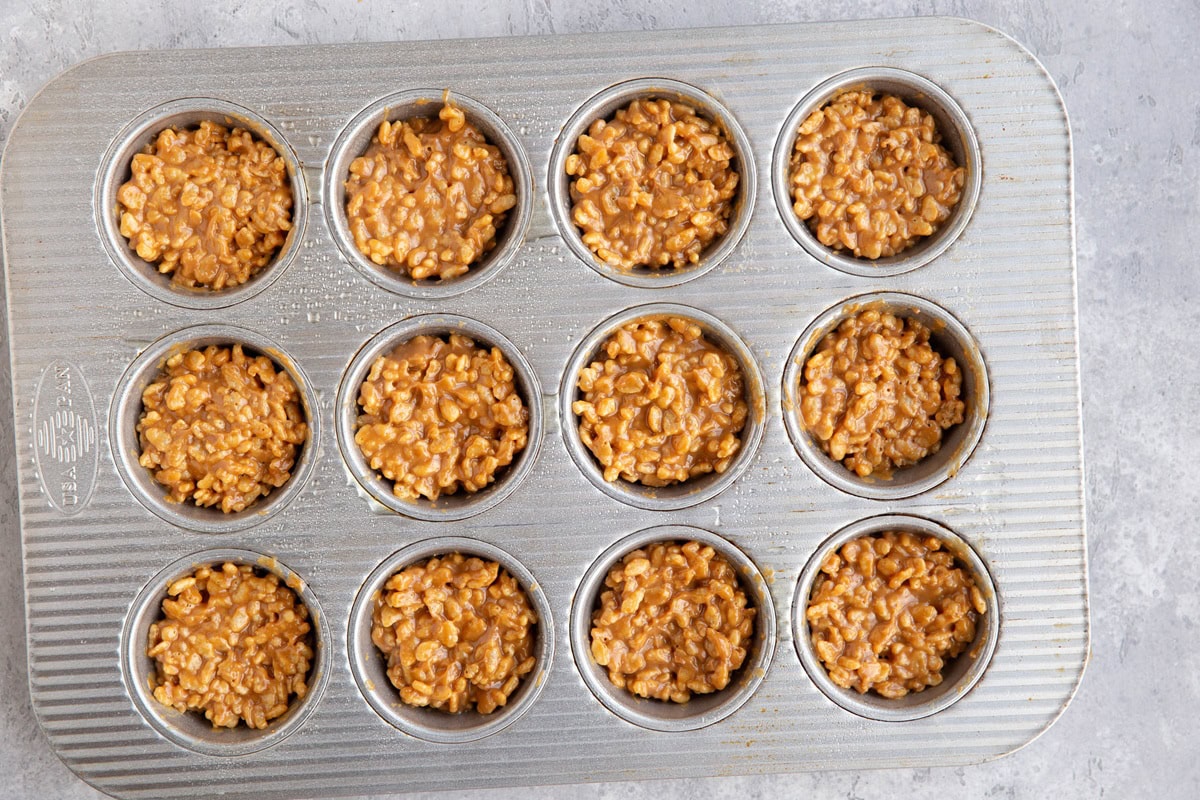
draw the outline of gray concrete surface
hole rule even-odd
[[[0,144],[28,99],[57,72],[88,56],[118,50],[490,36],[932,14],[964,15],[995,25],[1025,44],[1044,62],[1067,100],[1075,141],[1078,250],[1093,641],[1093,658],[1077,698],[1057,724],[1029,747],[1001,760],[968,768],[846,772],[479,791],[471,798],[592,798],[827,797],[853,799],[904,795],[920,797],[1200,798],[1200,768],[1196,736],[1200,707],[1200,589],[1195,575],[1200,558],[1200,490],[1190,476],[1200,450],[1200,348],[1196,344],[1200,315],[1194,247],[1200,235],[1200,61],[1192,37],[1200,28],[1200,4],[1193,0],[1104,3],[1095,0],[955,2],[750,0],[729,3],[675,0],[653,5],[617,0],[491,0],[482,8],[446,13],[442,3],[317,0],[208,0],[204,3],[110,0],[93,9],[65,0],[0,0]],[[0,618],[0,798],[90,798],[100,796],[69,773],[51,752],[31,713],[27,686],[7,360],[0,368]]]

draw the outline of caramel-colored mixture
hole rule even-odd
[[[161,703],[183,712],[201,710],[216,728],[237,726],[240,720],[252,728],[261,729],[288,710],[293,697],[300,700],[308,693],[307,679],[314,653],[308,609],[274,574],[257,572],[252,566],[228,563],[198,568],[194,574],[172,582],[162,603],[163,618],[150,626],[147,655],[156,662],[153,695]]]
[[[907,105],[898,97],[867,91],[844,92],[808,117],[800,126],[790,165],[790,181],[796,215],[807,222],[821,244],[868,259],[897,255],[936,230],[947,220],[960,199],[966,175],[943,146],[933,118],[928,112]]]
[[[756,609],[748,606],[746,594],[740,587],[735,569],[709,546],[693,541],[683,543],[663,542],[629,552],[607,575],[599,609],[592,614],[591,653],[596,662],[607,669],[610,682],[639,696],[685,704],[693,694],[711,693],[725,688],[746,657],[752,638]]]
[[[741,371],[736,358],[705,338],[699,326],[686,318],[672,317],[631,321],[609,337],[600,349],[597,359],[579,373],[578,385],[582,397],[571,405],[579,420],[580,438],[603,466],[605,481],[624,480],[650,486],[665,486],[711,472],[725,472],[741,448],[740,432],[746,423],[748,411]]]
[[[291,229],[293,196],[286,163],[273,147],[240,128],[229,129],[207,120],[194,129],[165,128],[147,148],[132,158],[130,179],[117,190],[120,231],[141,258],[157,266],[160,273],[171,274],[174,285],[215,290],[242,285],[272,261]]]
[[[407,274],[414,280],[455,278],[464,274],[495,247],[497,234],[517,200],[504,154],[467,120],[462,110],[448,102],[434,119],[423,117],[382,123],[364,154],[352,162],[345,185],[348,224],[358,250],[374,263]]]
[[[519,583],[497,563],[455,553],[405,568],[391,577],[375,601],[371,639],[387,659],[387,675],[406,705],[426,706],[453,713],[473,708],[486,715],[505,705],[534,665],[537,617]]]
[[[684,103],[658,99],[640,99],[617,111],[612,120],[596,120],[578,140],[576,151],[566,159],[566,172],[574,178],[569,188],[572,201],[571,218],[582,234],[582,240],[602,261],[618,268],[681,268],[698,262],[705,248],[727,230],[739,182],[734,150],[721,128]]]
[[[964,421],[965,405],[960,397],[962,376],[955,359],[941,356],[930,344],[930,330],[919,321],[872,308],[846,318],[837,329],[824,337],[805,364],[799,388],[800,419],[825,452],[860,476],[891,477],[895,469],[914,464],[939,450],[944,430]]]
[[[422,496],[432,500],[460,489],[473,493],[487,486],[526,447],[529,428],[529,413],[516,386],[514,370],[498,347],[479,347],[467,336],[452,334],[445,337],[418,335],[375,360],[359,392],[360,413],[355,440],[372,469],[393,482],[393,493],[409,501]]]
[[[975,639],[977,622],[987,607],[971,573],[959,565],[936,537],[890,531],[854,539],[826,558],[805,612],[814,649],[835,684],[864,693],[871,691],[888,698],[897,698],[942,683],[945,664],[968,648]]]
[[[151,470],[156,481],[169,490],[168,500],[176,502],[194,501],[197,506],[219,506],[225,513],[242,511],[288,481],[299,451],[308,438],[308,428],[297,387],[285,371],[278,370],[270,358],[245,354],[240,344],[230,347],[214,346],[174,354],[166,360],[161,374],[143,391],[143,411],[137,426],[141,449],[139,464]]]

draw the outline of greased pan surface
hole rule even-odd
[[[50,82],[23,113],[4,152],[2,206],[32,701],[53,748],[84,780],[120,797],[282,797],[824,769],[967,764],[1011,752],[1044,731],[1070,701],[1088,656],[1088,629],[1070,135],[1061,99],[1037,61],[1005,35],[968,20],[930,18],[745,28],[383,44],[115,54],[85,62]],[[467,318],[497,332],[523,355],[542,394],[540,445],[526,475],[500,501],[443,517],[398,515],[370,498],[339,449],[339,386],[359,351],[384,329],[415,315]],[[949,529],[979,558],[994,584],[994,652],[973,689],[933,713],[871,719],[826,696],[807,674],[795,647],[793,603],[802,569],[836,532],[880,515],[906,515]],[[761,441],[741,476],[714,495],[638,503],[604,493],[579,469],[558,396],[567,365],[592,329],[632,307],[661,302],[696,308],[732,331],[761,371]],[[255,332],[278,362],[294,365],[320,418],[310,475],[270,516],[204,532],[185,518],[162,517],[128,486],[112,453],[128,437],[117,387],[143,350],[195,326],[229,326]],[[485,278],[453,294],[391,287],[368,277],[338,246],[327,195],[356,117],[386,97],[416,89],[467,97],[490,110],[528,162],[528,214],[517,214],[519,240]],[[879,295],[917,297],[921,308],[951,315],[973,341],[960,342],[986,364],[979,445],[959,449],[939,481],[886,497],[836,488],[806,466],[789,437],[783,375],[799,339],[826,311]],[[628,81],[693,86],[731,117],[744,136],[743,178],[757,189],[737,209],[740,238],[707,268],[671,286],[618,280],[582,259],[564,237],[561,176],[547,173],[557,138],[582,109]],[[352,605],[365,582],[391,554],[445,536],[473,541],[518,563],[550,611],[536,687],[505,725],[429,740],[394,727],[367,701],[347,654]],[[772,192],[788,115],[835,76],[863,67],[867,77],[917,93],[927,79],[955,104],[938,121],[970,128],[950,145],[978,174],[978,193],[955,239],[921,265],[892,264],[875,275],[852,275],[793,235]],[[618,716],[588,688],[572,637],[576,594],[594,562],[618,542],[657,525],[707,530],[762,574],[754,589],[773,606],[773,630],[764,631],[765,667],[745,681],[748,698],[694,723],[637,724],[643,711]],[[126,154],[138,120],[163,104],[171,115],[233,107],[291,158],[297,200],[306,204],[283,267],[218,306],[177,297],[150,276],[132,274],[105,225],[106,153]],[[320,608],[321,689],[265,748],[237,741],[224,750],[184,720],[146,718],[136,646],[142,591],[193,556],[238,551],[297,577]]]

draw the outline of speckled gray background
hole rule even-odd
[[[1041,58],[1065,96],[1074,132],[1080,310],[1093,640],[1093,658],[1078,695],[1060,722],[1028,748],[996,762],[967,768],[822,773],[479,791],[470,798],[587,798],[830,797],[1169,798],[1200,798],[1200,749],[1195,741],[1200,715],[1200,587],[1196,577],[1200,556],[1200,489],[1191,476],[1200,454],[1200,312],[1195,247],[1200,235],[1200,57],[1190,39],[1200,28],[1200,4],[1193,0],[1105,3],[1097,0],[957,2],[789,2],[782,0],[643,3],[596,0],[493,0],[471,9],[445,11],[441,2],[366,0],[207,0],[200,2],[109,0],[96,9],[81,9],[71,0],[0,0],[0,145],[29,98],[56,73],[89,56],[117,50],[465,37],[940,14],[972,17],[1007,31]],[[0,798],[99,798],[50,752],[29,708],[7,358],[0,371]]]

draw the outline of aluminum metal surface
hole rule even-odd
[[[1070,702],[1088,657],[1088,619],[1070,134],[1058,91],[1035,59],[1004,34],[967,20],[924,18],[742,28],[432,42],[117,54],[87,61],[50,82],[23,113],[4,152],[2,206],[32,701],[53,748],[84,780],[120,797],[290,797],[816,769],[968,764],[1011,752],[1043,732]],[[148,346],[185,328],[213,323],[253,330],[293,359],[314,394],[320,421],[310,478],[279,512],[245,529],[208,533],[165,521],[138,501],[118,472],[107,418],[119,380]],[[790,113],[823,82],[859,67],[891,67],[920,75],[952,97],[980,145],[979,199],[958,237],[930,263],[902,274],[849,275],[815,258],[797,242],[771,196],[773,159]],[[166,738],[141,714],[122,677],[122,634],[143,588],[173,562],[216,547],[252,551],[288,564],[320,604],[329,633],[328,682],[307,720],[271,748],[233,758],[201,754]],[[784,429],[781,386],[790,351],[817,316],[855,296],[898,291],[930,300],[964,325],[985,361],[991,392],[985,428],[974,453],[941,485],[907,498],[868,499],[836,489],[805,466]],[[458,521],[422,520],[387,510],[362,489],[336,444],[339,386],[357,352],[387,327],[417,314],[460,315],[494,328],[524,353],[543,391],[544,435],[529,475],[495,506]],[[793,646],[793,601],[800,571],[828,537],[857,521],[893,512],[942,523],[969,544],[993,578],[1000,614],[994,655],[974,688],[937,714],[901,723],[865,719],[830,700],[809,678]],[[565,366],[590,330],[629,307],[665,301],[702,309],[728,325],[749,348],[764,374],[764,437],[746,471],[726,490],[684,509],[642,508],[608,496],[582,475],[567,449],[558,395]],[[407,296],[379,285],[346,259],[330,228],[328,167],[356,117],[397,92],[441,86],[490,108],[528,156],[533,201],[523,242],[490,279],[453,297]],[[351,603],[384,559],[408,546],[452,534],[500,547],[528,570],[552,609],[556,646],[540,694],[513,724],[478,740],[441,744],[406,735],[374,711],[353,676],[346,648]],[[657,288],[618,283],[577,256],[555,221],[548,164],[557,138],[578,110],[612,87],[642,78],[679,81],[710,96],[735,118],[749,146],[742,166],[758,183],[745,233],[720,263],[685,283]],[[568,646],[573,603],[585,572],[614,542],[659,525],[686,525],[716,533],[746,555],[763,572],[776,617],[776,646],[757,690],[731,715],[695,731],[655,732],[617,717],[588,690]],[[224,308],[190,307],[128,275],[110,254],[105,159],[150,108],[198,96],[233,104],[271,124],[279,149],[293,153],[310,208],[295,256],[259,290]]]

